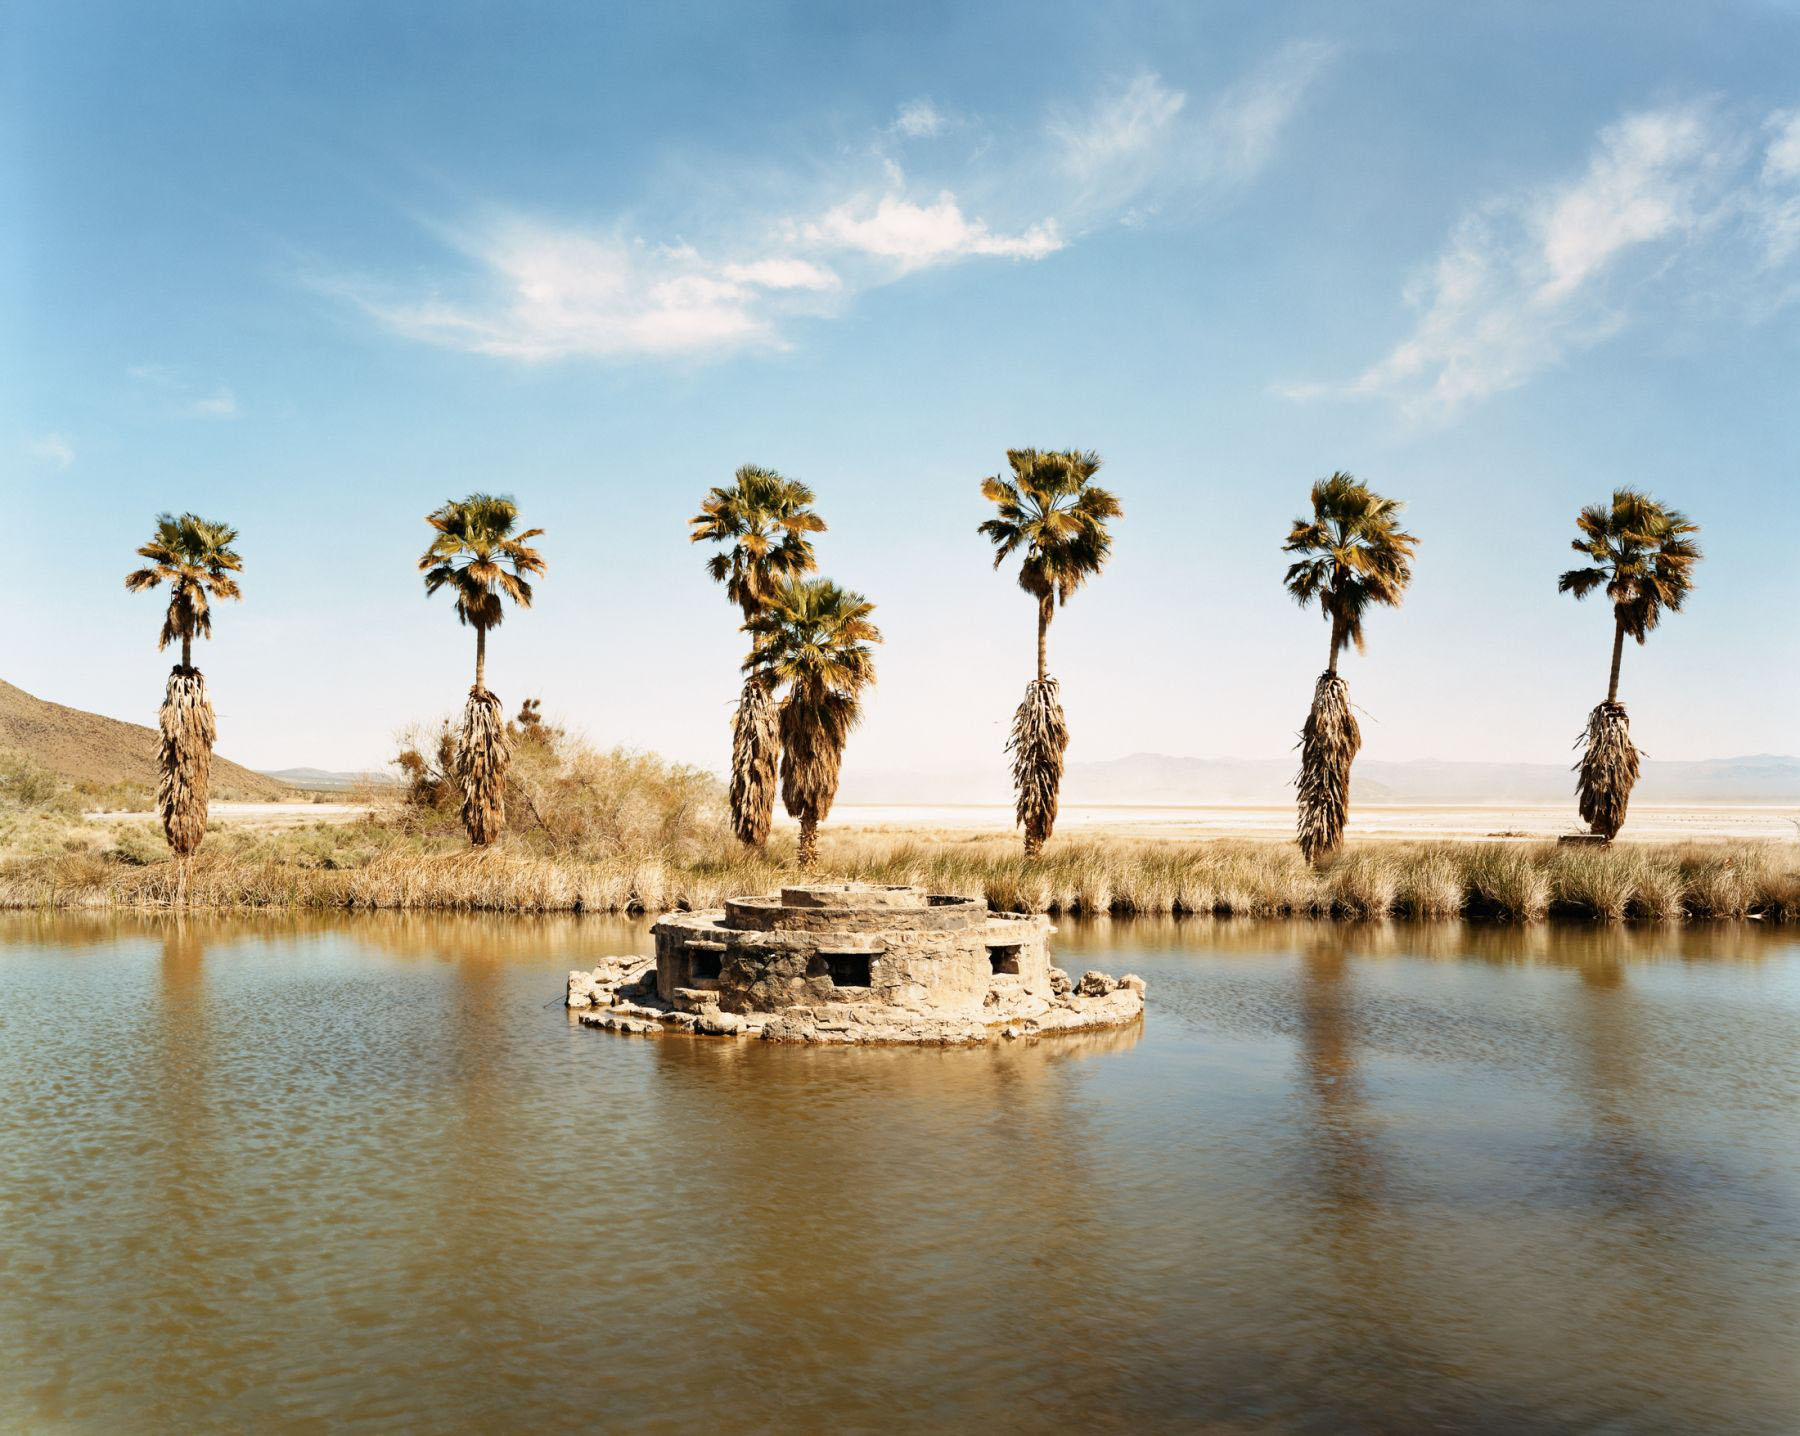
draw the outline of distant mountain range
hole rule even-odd
[[[263,775],[302,790],[320,792],[345,792],[364,787],[378,787],[397,786],[400,780],[390,773],[332,771],[309,767],[298,767],[272,771],[265,771]]]
[[[1279,804],[1293,801],[1294,758],[1251,760],[1198,758],[1142,753],[1110,761],[1071,763],[1061,793],[1065,805],[1156,805]],[[1353,799],[1366,803],[1419,804],[1529,804],[1567,802],[1573,793],[1574,775],[1567,764],[1363,760],[1353,770]],[[1800,806],[1800,756],[1757,755],[1696,761],[1645,761],[1634,801],[1656,804]],[[1008,802],[1003,769],[957,774],[871,774],[847,780],[840,800],[847,803],[927,805]]]
[[[1292,801],[1296,758],[1239,760],[1140,753],[1109,761],[1072,763],[1066,772],[1061,801],[1073,805],[1154,805],[1284,804]],[[0,749],[23,751],[74,782],[155,784],[158,736],[153,729],[42,700],[0,680]],[[1573,776],[1568,765],[1363,760],[1353,770],[1353,799],[1365,803],[1474,805],[1564,803],[1572,796]],[[1800,756],[1754,755],[1701,761],[1645,761],[1634,801],[1652,804],[1800,807]],[[1005,768],[999,762],[977,771],[849,773],[839,798],[845,804],[920,805],[989,804],[1010,801]],[[259,774],[216,754],[211,775],[214,797],[271,801],[306,791],[341,792],[399,782],[390,772],[343,772],[303,766]]]
[[[160,739],[156,730],[37,698],[0,680],[0,749],[23,752],[68,780],[106,785],[127,783],[153,789],[157,781],[157,761]],[[293,791],[282,783],[215,754],[211,769],[211,796],[231,800],[270,801],[294,797]]]

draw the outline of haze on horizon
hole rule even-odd
[[[429,508],[477,488],[514,493],[550,564],[536,603],[493,634],[488,680],[511,709],[527,696],[590,736],[720,768],[744,641],[684,522],[741,462],[773,465],[818,491],[821,570],[878,603],[880,681],[844,765],[847,787],[861,772],[994,770],[1033,655],[1031,602],[990,565],[977,486],[1013,445],[1094,447],[1125,506],[1109,568],[1057,617],[1049,640],[1080,762],[1148,754],[1286,756],[1325,657],[1326,626],[1285,597],[1279,544],[1311,481],[1339,467],[1404,500],[1421,548],[1405,608],[1370,617],[1368,655],[1344,660],[1370,758],[1560,763],[1605,682],[1609,611],[1555,594],[1578,507],[1630,482],[1691,513],[1706,551],[1692,603],[1624,657],[1636,741],[1656,760],[1794,752],[1800,685],[1790,533],[1800,486],[1800,11],[1789,5],[1566,7],[1317,6],[943,5],[847,14],[807,5],[403,10],[325,3],[283,13],[204,2],[167,10],[23,0],[0,21],[7,73],[0,299],[12,338],[0,360],[0,473],[20,544],[9,566],[25,607],[0,676],[45,699],[150,723],[170,659],[155,651],[158,609],[121,584],[156,511],[192,509],[240,528],[245,603],[223,606],[200,656],[219,710],[221,753],[259,768],[377,766],[403,724],[451,713],[467,688],[473,640],[415,573]]]

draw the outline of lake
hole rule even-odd
[[[616,1036],[574,1026],[559,1005],[565,973],[607,953],[650,950],[646,921],[427,917],[191,919],[0,915],[0,1428],[39,1431],[357,1429],[1195,1429],[1225,1431],[1794,1431],[1800,1421],[1800,932],[1752,923],[1680,928],[1143,920],[1061,924],[1059,964],[1145,976],[1150,1007],[1139,1029],[970,1050],[830,1049]]]

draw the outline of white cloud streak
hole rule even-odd
[[[1280,140],[1336,52],[1324,42],[1308,41],[1286,45],[1251,74],[1203,104],[1146,70],[1086,107],[1057,113],[1048,127],[1061,170],[1080,187],[1076,209],[1095,222],[1117,219],[1133,222],[1168,199],[1186,193],[1204,196],[1253,180],[1273,159]]]
[[[918,204],[889,193],[874,201],[854,201],[836,206],[817,221],[805,224],[800,231],[804,241],[814,247],[851,251],[896,263],[902,274],[937,263],[978,256],[1039,260],[1063,247],[1054,219],[1042,221],[1015,235],[993,234],[984,221],[966,219],[951,191],[944,191],[930,204]]]
[[[1140,217],[1167,197],[1246,182],[1269,160],[1280,132],[1328,55],[1322,47],[1298,45],[1233,89],[1202,105],[1147,71],[1097,96],[1085,111],[1057,113],[1008,159],[998,159],[990,136],[957,172],[916,184],[889,151],[887,135],[912,140],[937,137],[952,127],[943,110],[925,97],[907,102],[865,153],[839,157],[818,180],[790,183],[786,204],[713,202],[692,239],[657,239],[619,221],[595,228],[502,211],[443,233],[464,263],[427,289],[339,272],[310,272],[305,281],[406,339],[517,361],[700,357],[789,347],[795,321],[840,315],[863,292],[927,270],[969,262],[1044,261],[1099,224]],[[1192,126],[1174,123],[1189,112],[1200,116]]]
[[[941,135],[949,126],[948,119],[929,98],[920,97],[902,105],[889,129],[893,132],[910,139],[932,138]]]
[[[1281,391],[1293,398],[1382,398],[1413,418],[1442,417],[1512,388],[1617,334],[1658,297],[1691,295],[1725,271],[1738,284],[1757,285],[1800,247],[1800,133],[1789,116],[1773,116],[1760,157],[1754,135],[1709,104],[1686,104],[1634,112],[1600,131],[1585,169],[1576,177],[1490,199],[1457,224],[1443,253],[1405,290],[1404,301],[1418,313],[1411,333],[1353,379],[1336,383],[1287,385]]]
[[[219,384],[207,390],[195,384],[176,368],[161,364],[139,364],[128,367],[127,374],[138,385],[155,396],[159,404],[177,416],[220,420],[238,418],[240,411],[235,392],[227,385]]]
[[[27,446],[28,453],[35,459],[50,465],[60,471],[69,469],[75,461],[75,451],[69,440],[60,433],[51,432],[36,436]]]

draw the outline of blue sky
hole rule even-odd
[[[1081,760],[1144,752],[1271,757],[1289,750],[1325,654],[1326,627],[1282,594],[1280,541],[1313,479],[1340,467],[1405,500],[1422,548],[1407,606],[1371,620],[1369,652],[1346,666],[1371,756],[1561,761],[1606,678],[1608,614],[1555,595],[1576,508],[1630,481],[1696,517],[1707,552],[1693,604],[1626,657],[1623,688],[1641,747],[1659,759],[1795,750],[1800,688],[1792,551],[1800,456],[1800,12],[1793,4],[1197,5],[122,5],[22,2],[0,19],[4,80],[0,473],[21,545],[11,566],[28,621],[11,628],[4,677],[44,697],[151,722],[168,659],[155,653],[156,605],[120,583],[157,510],[193,509],[241,528],[246,601],[221,613],[205,655],[227,754],[260,766],[378,762],[400,725],[459,705],[473,642],[413,571],[430,507],[476,488],[512,492],[545,535],[540,603],[495,634],[489,681],[509,703],[528,695],[595,737],[719,766],[742,641],[683,524],[707,488],[753,460],[812,483],[831,528],[818,544],[823,570],[875,600],[887,643],[850,771],[1000,769],[1004,726],[1032,664],[1031,603],[988,565],[977,484],[1016,445],[1095,447],[1125,507],[1111,567],[1056,620],[1050,642]]]

